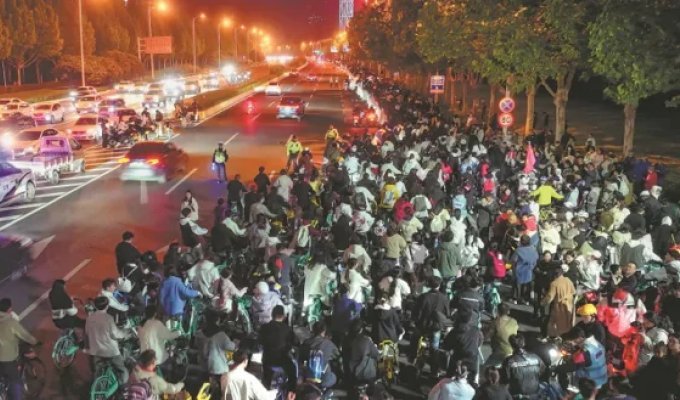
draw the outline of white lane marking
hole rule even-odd
[[[92,177],[91,173],[89,176],[86,172],[86,174],[83,174],[67,177],[62,178],[59,180],[64,181],[83,180],[91,179]]]
[[[181,134],[177,133],[175,134],[165,141],[172,141],[172,140],[180,135]]]
[[[18,215],[11,215],[13,216],[8,216],[0,217],[0,222],[3,221],[10,221],[19,217]]]
[[[81,184],[79,183],[59,183],[61,184],[46,186],[38,186],[37,185],[36,190],[40,191],[41,190],[52,190],[60,188],[69,187],[79,186]]]
[[[22,320],[32,312],[43,302],[47,299],[49,295],[51,289],[46,291],[37,299],[21,312],[18,317],[20,321]],[[84,267],[91,262],[91,259],[85,259],[83,261],[70,271],[67,274],[63,279],[65,281],[69,280]]]
[[[108,163],[98,164],[99,166],[95,168],[89,169],[87,170],[91,172],[94,171],[109,170],[113,167],[111,166],[104,166],[102,165],[110,164],[110,162],[106,162]],[[115,168],[114,166],[113,168]]]
[[[147,204],[148,202],[148,194],[147,185],[146,181],[142,180],[141,182],[140,180],[140,203],[143,204]]]
[[[56,192],[52,193],[47,193],[35,195],[35,198],[39,198],[54,197],[63,195],[68,192]]]
[[[178,181],[171,187],[165,192],[165,195],[168,195],[173,191],[185,181],[192,175],[197,172],[197,168],[195,168],[191,170],[191,171]]]
[[[0,226],[0,232],[31,216],[55,203],[61,199],[73,193],[90,184],[114,171],[121,167],[118,165],[103,173],[94,177],[80,186],[72,189],[46,203],[45,203],[40,206],[16,219],[11,221],[4,225]]]
[[[276,100],[275,100],[271,102],[270,102],[268,106],[269,107],[271,108],[275,103],[276,105]]]
[[[29,204],[24,204],[13,206],[4,207],[0,208],[0,212],[11,211],[24,209],[33,208],[37,207],[41,205],[41,203],[27,203]]]
[[[250,121],[255,121],[261,114],[262,113],[258,113],[258,114],[253,117],[252,117]]]
[[[241,133],[237,132],[233,134],[231,138],[230,138],[226,141],[224,143],[225,147],[228,144],[240,134]]]

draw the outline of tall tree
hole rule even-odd
[[[637,108],[640,101],[650,96],[680,88],[680,25],[677,20],[680,15],[680,2],[672,0],[648,0],[644,2],[629,0],[601,0],[602,10],[589,27],[589,47],[591,51],[591,62],[593,71],[606,79],[608,83],[603,94],[623,106],[624,122],[623,154],[627,155],[633,150]]]
[[[7,5],[8,8],[6,13],[9,24],[9,30],[11,34],[12,48],[8,60],[16,68],[18,85],[22,83],[22,73],[26,63],[26,55],[36,44],[38,40],[33,13],[31,9],[23,2],[13,1]]]
[[[53,59],[60,54],[63,48],[63,40],[60,33],[58,16],[52,5],[43,0],[36,0],[33,10],[36,34],[38,38],[36,44],[28,56],[27,66],[42,60]],[[39,76],[39,67],[36,66],[36,72]]]

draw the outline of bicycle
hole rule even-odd
[[[166,380],[173,383],[182,382],[187,378],[189,365],[188,351],[189,345],[188,340],[182,336],[172,341],[166,343],[166,348],[168,355],[167,364],[168,370],[164,377]]]
[[[90,400],[106,400],[112,398],[119,389],[120,385],[112,363],[110,360],[106,360],[95,365],[95,378],[91,386],[90,393]]]
[[[414,365],[416,369],[416,372],[418,380],[422,377],[423,369],[426,362],[428,345],[428,339],[424,336],[420,336],[418,339],[416,351],[416,356],[414,361]]]
[[[307,311],[307,324],[311,330],[315,323],[321,320],[323,313],[323,303],[321,295],[312,295],[312,302]]]
[[[234,321],[235,327],[243,333],[247,335],[251,334],[253,332],[253,328],[249,313],[250,308],[252,303],[252,298],[247,295],[236,298],[236,313]]]
[[[398,344],[390,340],[385,340],[380,343],[380,358],[381,362],[380,366],[383,374],[383,379],[388,387],[397,382],[397,376],[399,372],[398,356],[399,352],[398,348]]]
[[[54,363],[57,369],[62,370],[70,366],[74,362],[76,354],[80,348],[77,337],[73,328],[62,330],[61,334],[54,344],[51,356]]]
[[[46,369],[44,364],[38,357],[35,351],[31,346],[20,352],[20,356],[18,362],[19,373],[23,384],[22,387],[25,398],[33,399],[38,398],[42,392],[44,388],[46,380]],[[8,391],[9,387],[7,383],[4,379],[0,379],[0,399],[4,400],[8,398]]]

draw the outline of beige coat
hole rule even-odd
[[[571,280],[562,275],[551,282],[546,296],[543,300],[543,304],[551,304],[550,313],[547,332],[549,336],[556,337],[568,332],[573,326],[573,312],[575,289]]]

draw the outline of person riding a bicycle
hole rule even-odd
[[[87,317],[85,331],[89,348],[88,353],[95,358],[95,365],[99,363],[110,363],[116,372],[120,384],[125,384],[128,380],[129,374],[120,351],[118,341],[128,337],[128,333],[117,327],[113,317],[107,311],[109,306],[109,302],[108,298],[99,296],[95,299],[94,303],[96,311]]]
[[[173,395],[180,393],[184,388],[184,382],[172,383],[168,382],[158,375],[157,370],[158,365],[155,352],[151,349],[147,349],[140,354],[138,363],[133,372],[133,381],[138,382],[148,381],[151,388],[151,391],[154,396]]]
[[[338,348],[328,337],[328,332],[326,323],[322,320],[315,323],[312,330],[314,335],[302,344],[300,351],[300,360],[299,364],[303,367],[303,376],[306,381],[310,381],[317,385],[323,390],[329,389],[335,385],[337,381],[337,377],[334,371],[334,365],[341,363],[341,355]]]
[[[12,301],[8,298],[4,298],[0,300],[0,344],[0,377],[7,382],[8,388],[8,396],[9,400],[21,400],[23,397],[23,385],[18,366],[18,360],[20,356],[20,343],[24,342],[34,345],[38,344],[38,340],[29,333],[21,324],[12,310]]]

